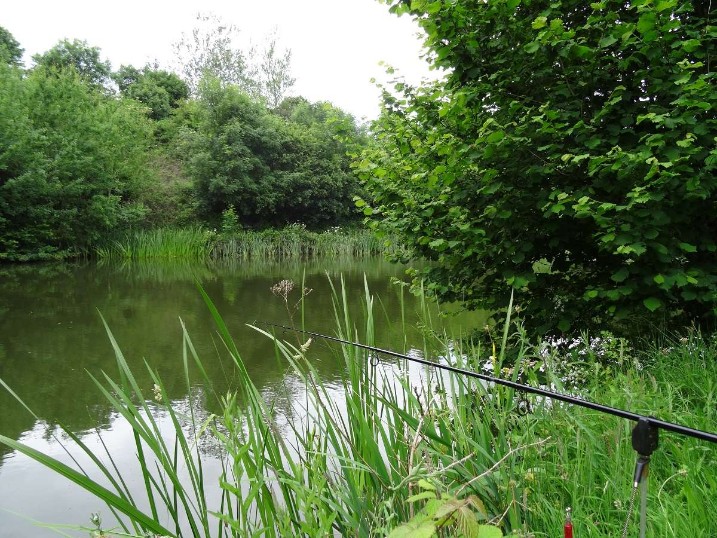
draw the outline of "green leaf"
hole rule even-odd
[[[514,10],[520,5],[522,0],[508,0],[507,5],[510,10]]]
[[[426,12],[430,15],[434,15],[440,12],[442,6],[442,2],[439,0],[440,1],[435,1],[428,4],[426,10]]]
[[[535,29],[539,29],[544,28],[547,24],[548,19],[544,16],[540,16],[542,17],[537,17],[532,23],[532,28]]]
[[[436,487],[425,479],[420,479],[417,484],[420,489],[430,491],[435,491]]]
[[[630,273],[628,269],[624,267],[618,271],[611,275],[611,279],[616,282],[619,283],[625,281],[628,277]]]
[[[578,57],[583,58],[590,56],[592,53],[592,48],[586,46],[578,45],[577,45],[572,48],[572,52]]]
[[[589,290],[585,292],[584,297],[584,298],[588,299],[592,299],[598,297],[599,293],[597,290]]]
[[[697,251],[697,247],[694,245],[684,242],[680,242],[679,245],[682,250],[689,253],[692,253]]]
[[[617,42],[618,40],[615,36],[611,35],[609,35],[604,37],[599,41],[598,46],[601,48],[605,48]]]
[[[552,270],[552,263],[545,258],[541,258],[532,264],[532,269],[535,274],[551,274]]]
[[[640,16],[637,25],[637,31],[644,35],[654,30],[656,22],[656,13],[649,11]]]
[[[527,53],[531,54],[537,52],[540,48],[541,44],[535,41],[534,41],[525,45],[524,49]]]
[[[501,141],[505,136],[505,132],[501,130],[491,133],[485,140],[489,143],[495,143]]]
[[[432,520],[424,519],[421,521],[410,521],[394,529],[386,538],[430,538],[434,536],[436,531],[436,526]]]
[[[435,493],[432,491],[425,491],[418,494],[411,496],[407,499],[407,502],[412,503],[422,500],[428,499],[432,499],[436,497]]]
[[[512,276],[507,281],[508,284],[517,289],[521,289],[525,287],[529,284],[529,280],[527,278],[519,276]]]
[[[663,12],[662,11],[674,9],[676,5],[676,0],[661,0],[656,3],[655,9],[659,12]]]
[[[657,298],[653,297],[651,297],[644,300],[643,303],[646,308],[652,312],[656,311],[656,310],[662,306],[662,302]]]
[[[480,525],[479,527],[478,538],[501,538],[504,536],[500,528],[495,526],[489,525]]]
[[[661,285],[662,284],[665,282],[665,278],[663,275],[659,274],[653,277],[654,282]]]
[[[684,41],[682,44],[683,49],[687,52],[689,53],[693,52],[699,48],[701,44],[701,41],[697,39],[689,39],[691,40]]]
[[[437,509],[433,517],[437,520],[441,520],[455,512],[465,504],[464,502],[458,499],[453,498],[443,501],[441,506]]]

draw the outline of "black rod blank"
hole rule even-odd
[[[511,388],[521,392],[533,394],[579,406],[603,413],[637,422],[644,420],[648,421],[651,426],[683,435],[717,444],[717,434],[691,428],[678,424],[589,401],[563,394],[483,374],[477,372],[406,355],[397,352],[314,332],[272,323],[264,323],[267,325],[291,331],[326,340],[348,345],[380,354],[407,360],[416,363],[493,383]]]

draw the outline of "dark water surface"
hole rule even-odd
[[[220,388],[231,389],[235,373],[219,343],[213,321],[194,282],[199,281],[216,305],[232,333],[254,383],[280,414],[290,417],[292,400],[301,396],[300,384],[284,363],[276,359],[272,341],[245,325],[259,321],[288,323],[291,319],[283,299],[271,293],[270,288],[283,279],[293,280],[298,286],[289,297],[289,308],[298,324],[302,315],[292,307],[299,298],[302,277],[310,291],[305,300],[306,327],[314,331],[335,334],[335,324],[328,273],[338,288],[342,275],[347,287],[350,308],[358,320],[364,308],[364,277],[375,298],[377,345],[399,350],[410,349],[421,340],[417,331],[411,329],[420,318],[420,302],[390,280],[403,277],[404,270],[379,259],[356,261],[314,261],[303,263],[246,263],[218,266],[185,262],[99,265],[92,263],[12,266],[0,267],[0,377],[37,413],[37,420],[0,387],[0,432],[69,463],[70,459],[53,436],[62,437],[57,424],[63,424],[100,453],[99,430],[120,468],[131,468],[136,456],[131,429],[111,411],[89,376],[107,372],[116,379],[116,358],[101,320],[103,316],[141,384],[151,394],[152,381],[144,366],[145,360],[161,375],[174,407],[182,409],[190,401],[183,375],[181,317],[212,381]],[[0,538],[58,536],[55,532],[33,524],[31,520],[55,524],[87,525],[92,512],[106,512],[99,502],[65,479],[57,476],[19,454],[0,447]],[[343,367],[328,350],[315,356],[323,380],[340,390]],[[206,475],[217,477],[221,468],[207,447]],[[477,326],[481,320],[471,315],[443,321],[452,325]],[[130,486],[142,490],[141,475],[130,473]],[[88,535],[65,530],[70,536]],[[202,393],[201,384],[190,389]],[[203,409],[204,414],[218,410]]]

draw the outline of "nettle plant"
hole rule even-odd
[[[714,316],[717,299],[717,216],[714,193],[717,186],[717,128],[714,62],[717,51],[715,8],[708,2],[669,0],[602,1],[458,0],[448,1],[392,0],[391,10],[412,15],[425,30],[429,61],[446,74],[440,82],[416,88],[399,81],[385,94],[384,113],[374,126],[376,142],[356,164],[369,195],[358,202],[375,228],[396,237],[410,249],[407,258],[430,260],[422,274],[436,296],[494,310],[505,306],[513,287],[529,321],[544,331],[567,331],[578,326],[652,315],[683,315],[693,319]]]

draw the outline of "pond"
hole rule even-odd
[[[142,386],[150,391],[153,383],[144,365],[145,360],[164,380],[173,407],[183,409],[190,400],[182,366],[182,326],[183,322],[212,381],[219,390],[232,390],[234,374],[216,335],[216,327],[196,285],[200,283],[222,314],[236,342],[253,382],[285,421],[292,414],[292,399],[301,397],[301,387],[286,363],[276,358],[272,341],[247,325],[263,322],[299,323],[302,312],[294,307],[300,296],[301,282],[312,291],[305,296],[305,327],[333,336],[335,327],[330,278],[337,287],[344,279],[351,311],[363,312],[364,280],[376,299],[376,345],[404,352],[423,344],[416,324],[426,313],[419,300],[393,281],[406,278],[404,269],[378,259],[313,261],[303,263],[249,262],[219,265],[178,261],[162,263],[106,264],[88,263],[14,266],[0,267],[0,378],[24,399],[37,416],[29,414],[0,386],[0,433],[69,463],[71,459],[57,440],[67,441],[57,425],[62,424],[100,454],[106,443],[120,468],[131,468],[136,456],[132,431],[108,406],[88,374],[99,376],[104,371],[116,379],[118,371],[112,346],[102,322],[104,318]],[[57,536],[56,532],[34,522],[88,526],[91,513],[107,513],[101,503],[67,480],[51,473],[20,454],[0,447],[0,538]],[[344,365],[329,351],[315,354],[316,365],[325,383],[340,391]],[[481,327],[483,320],[480,315],[465,315],[445,318],[440,322],[452,329]],[[205,448],[207,480],[216,480],[221,468],[211,446]],[[287,303],[270,289],[283,279],[297,284]],[[130,488],[142,491],[141,476],[136,476],[137,484],[129,483]],[[203,388],[198,382],[189,389],[200,394]],[[71,536],[87,536],[86,532],[65,531]],[[217,409],[202,409],[205,415]]]

